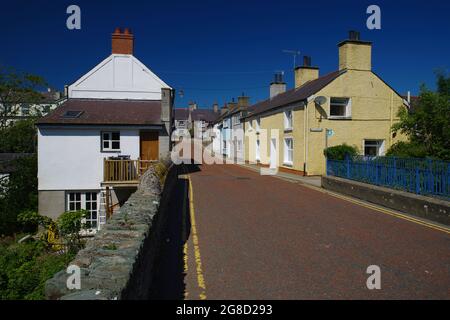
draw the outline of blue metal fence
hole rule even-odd
[[[327,175],[340,177],[375,185],[382,186],[423,195],[430,195],[450,198],[450,162],[440,161],[428,159],[423,159],[388,157],[372,157],[357,156],[345,158],[347,160],[327,160]]]

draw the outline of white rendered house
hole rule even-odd
[[[137,59],[133,55],[134,37],[127,28],[123,32],[117,28],[112,35],[112,54],[68,87],[68,100],[52,112],[38,121],[38,175],[39,213],[55,218],[65,211],[85,209],[89,212],[88,222],[93,230],[98,229],[106,221],[106,216],[123,203],[136,188],[139,177],[152,162],[166,156],[170,150],[170,138],[172,123],[173,90]]]

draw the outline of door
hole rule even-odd
[[[158,160],[159,158],[159,149],[158,132],[156,131],[144,131],[140,133],[140,159],[143,160]]]
[[[271,140],[270,151],[270,169],[275,169],[278,167],[277,162],[277,156],[276,143],[276,139],[272,138]]]

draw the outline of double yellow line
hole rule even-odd
[[[205,278],[203,272],[198,235],[197,228],[195,212],[194,201],[193,188],[191,178],[189,174],[186,175],[188,181],[189,191],[189,205],[191,230],[196,268],[197,284],[200,290],[199,297],[200,300],[204,300],[207,298],[206,293],[206,289]],[[187,240],[183,248],[184,256],[184,271],[187,275],[188,267],[188,242]],[[185,298],[187,298],[188,294],[186,291]],[[187,174],[187,170],[185,169],[185,170]]]

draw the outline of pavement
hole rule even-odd
[[[313,187],[270,176],[262,176],[256,171],[239,165],[180,166],[180,187],[174,198],[174,211],[166,231],[167,241],[163,249],[158,281],[153,298],[158,299],[414,299],[450,299],[450,230],[440,227],[405,219],[390,212],[330,195]],[[371,274],[367,274],[368,266],[379,266],[381,289],[369,290],[366,284]]]

